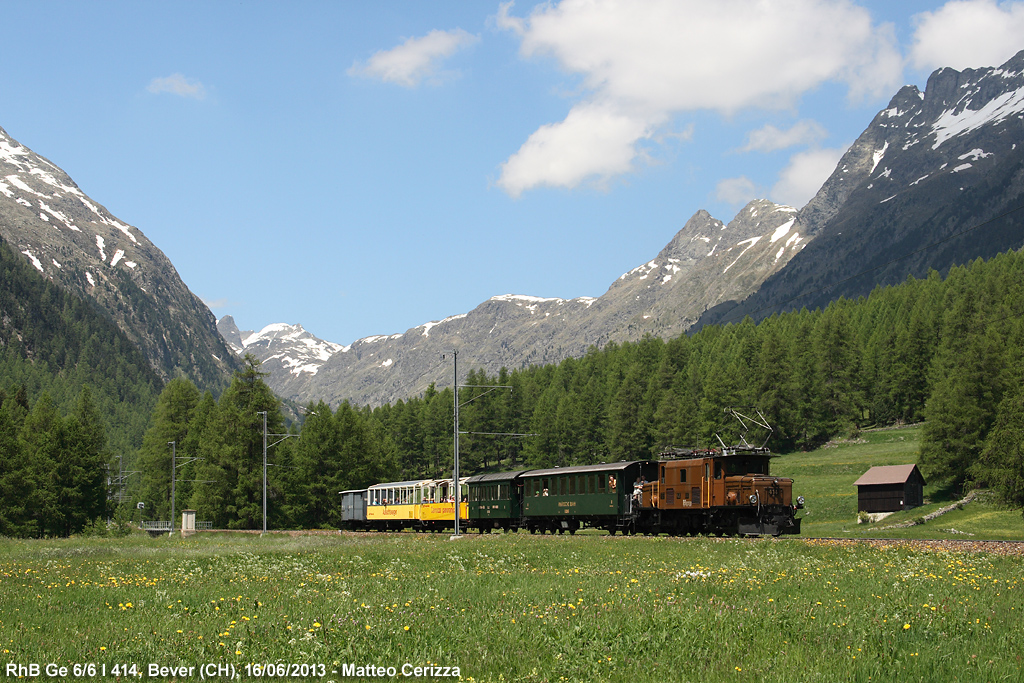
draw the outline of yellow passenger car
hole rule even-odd
[[[456,494],[451,479],[443,480],[416,480],[378,484],[367,488],[366,519],[368,527],[375,530],[388,531],[408,529],[437,531],[454,528],[454,515]],[[465,501],[466,489],[465,479],[461,479],[461,488],[460,520],[468,520],[468,505]]]

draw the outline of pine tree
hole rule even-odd
[[[926,480],[941,487],[960,488],[966,481],[969,469],[978,458],[994,419],[1001,394],[1000,379],[1000,343],[989,336],[984,313],[979,309],[976,290],[970,286],[970,276],[965,268],[953,268],[947,282],[946,306],[941,341],[932,366],[931,394],[925,408],[926,422],[924,427],[919,461]]]
[[[295,448],[294,466],[298,477],[304,484],[294,505],[295,522],[302,528],[340,527],[339,493],[346,483],[341,457],[341,441],[339,437],[338,425],[329,406],[322,401],[317,404],[310,404],[307,409],[307,416],[303,424],[300,438]]]
[[[191,502],[199,515],[210,517],[219,526],[241,529],[261,529],[263,522],[263,477],[264,411],[268,433],[283,433],[284,420],[280,413],[280,402],[262,379],[267,375],[259,370],[260,361],[247,353],[244,368],[235,374],[231,384],[223,394],[203,433],[200,455],[205,460],[197,470],[205,483],[197,483]]]
[[[0,536],[22,537],[35,535],[36,526],[33,522],[29,507],[30,502],[35,500],[35,480],[32,474],[31,464],[26,457],[22,444],[18,437],[18,420],[16,412],[18,406],[10,399],[0,406]]]
[[[141,482],[138,495],[145,504],[146,518],[165,520],[170,518],[170,498],[172,485],[172,449],[179,456],[179,463],[198,456],[198,438],[189,439],[190,429],[196,407],[200,399],[199,391],[189,379],[180,376],[168,382],[161,393],[153,410],[137,461],[140,472]],[[191,486],[176,486],[175,511],[181,511],[190,497]],[[174,474],[175,479],[190,480],[193,469],[179,467]]]
[[[55,453],[59,446],[58,428],[62,421],[48,393],[44,392],[40,396],[22,424],[21,439],[23,446],[23,457],[29,462],[28,475],[31,480],[31,490],[26,499],[26,507],[29,512],[28,526],[32,535],[60,535],[63,531],[58,501],[59,485]]]

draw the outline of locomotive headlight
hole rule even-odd
[[[804,497],[802,496],[798,496],[797,499],[797,508],[801,510],[804,506]]]
[[[749,501],[751,505],[756,505],[758,501],[758,497],[757,493],[756,493],[749,495]]]

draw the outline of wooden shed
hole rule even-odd
[[[873,513],[878,512],[891,512],[910,509],[923,504],[923,487],[926,482],[915,464],[908,465],[878,466],[871,468],[853,484],[858,487],[858,511]]]

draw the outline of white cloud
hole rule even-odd
[[[751,151],[770,152],[800,145],[813,145],[818,143],[827,136],[827,131],[819,124],[812,120],[800,120],[787,130],[781,130],[773,125],[767,124],[758,130],[752,131],[748,134],[747,144],[739,151]]]
[[[573,108],[563,122],[543,126],[533,133],[517,152],[501,165],[502,172],[497,184],[513,197],[517,197],[525,190],[538,185],[575,187],[585,179],[596,176],[603,179],[630,171],[637,153],[634,145],[642,138],[649,137],[654,122],[624,115],[610,108],[584,103]]]
[[[958,70],[1000,65],[1024,48],[1024,2],[1011,2],[997,3],[992,0],[954,0],[933,12],[925,12],[915,16],[916,27],[909,60],[915,67],[928,70],[944,67],[951,67]]]
[[[760,190],[756,184],[745,176],[734,178],[724,179],[717,184],[715,196],[718,200],[733,205],[744,205],[756,197],[760,194]]]
[[[154,78],[147,87],[147,91],[155,94],[170,93],[178,96],[200,100],[205,99],[206,89],[200,81],[188,78],[180,73],[175,73],[169,76]]]
[[[849,147],[844,148],[814,149],[794,154],[786,168],[781,172],[778,182],[773,186],[770,196],[773,201],[795,207],[802,207],[814,196],[835,169],[839,161]]]
[[[434,30],[422,37],[408,39],[400,45],[389,50],[378,51],[365,62],[356,62],[347,70],[349,75],[375,78],[406,87],[415,87],[425,79],[434,75],[440,62],[462,48],[478,41],[477,37],[459,28],[449,31]]]
[[[553,57],[565,71],[582,76],[585,93],[574,105],[563,123],[543,126],[504,164],[498,184],[514,196],[536,185],[574,186],[590,178],[606,179],[610,174],[629,172],[640,153],[639,141],[651,138],[678,113],[705,109],[731,114],[746,108],[791,108],[803,93],[829,80],[847,83],[852,98],[868,94],[888,95],[900,84],[902,63],[891,26],[874,26],[867,11],[844,0],[790,0],[784,3],[752,3],[745,0],[653,0],[643,3],[620,0],[566,0],[557,5],[541,4],[525,19],[510,15],[510,4],[500,6],[496,24],[520,36],[523,57]],[[616,135],[568,135],[568,128],[582,134],[585,122],[600,128],[594,112],[619,122]],[[575,145],[582,139],[605,146],[604,150]]]

